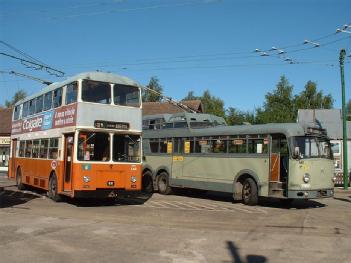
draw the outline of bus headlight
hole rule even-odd
[[[132,183],[136,183],[137,179],[136,176],[131,176],[131,179],[130,179]]]
[[[305,173],[303,177],[304,184],[305,183],[309,183],[310,179],[310,175],[307,173]]]
[[[90,177],[88,176],[83,176],[83,181],[86,183],[90,182]]]
[[[332,182],[335,183],[337,179],[336,176],[333,176],[332,178]]]

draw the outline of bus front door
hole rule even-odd
[[[64,159],[64,191],[71,191],[72,189],[72,177],[73,167],[72,162],[73,164],[74,148],[74,134],[68,134],[66,135],[65,136],[65,140]]]

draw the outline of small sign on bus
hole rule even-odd
[[[125,130],[129,130],[129,123],[121,122],[113,122],[109,121],[95,120],[94,123],[94,127],[97,128],[114,129]]]

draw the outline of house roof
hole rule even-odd
[[[298,112],[297,122],[303,125],[312,125],[318,123],[322,126],[322,128],[326,129],[328,137],[332,139],[342,139],[343,135],[342,132],[342,115],[340,109],[299,109]],[[351,133],[351,122],[347,121],[347,127],[348,139],[350,139]]]
[[[184,112],[184,110],[177,106],[173,104],[166,102],[143,102],[143,116],[151,115],[164,114],[172,114],[180,112]],[[182,105],[183,104],[194,110],[198,112],[202,112],[203,110],[202,104],[200,100],[191,100],[187,101],[182,101]]]
[[[9,136],[11,133],[12,113],[12,109],[6,108],[0,108],[0,136]]]

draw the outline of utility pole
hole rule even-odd
[[[342,112],[343,132],[343,173],[344,189],[347,190],[348,188],[348,184],[349,180],[348,175],[348,165],[347,144],[347,137],[346,116],[346,112],[345,95],[345,91],[344,70],[344,60],[346,53],[345,49],[341,49],[340,52],[340,70],[341,78],[342,98]]]

